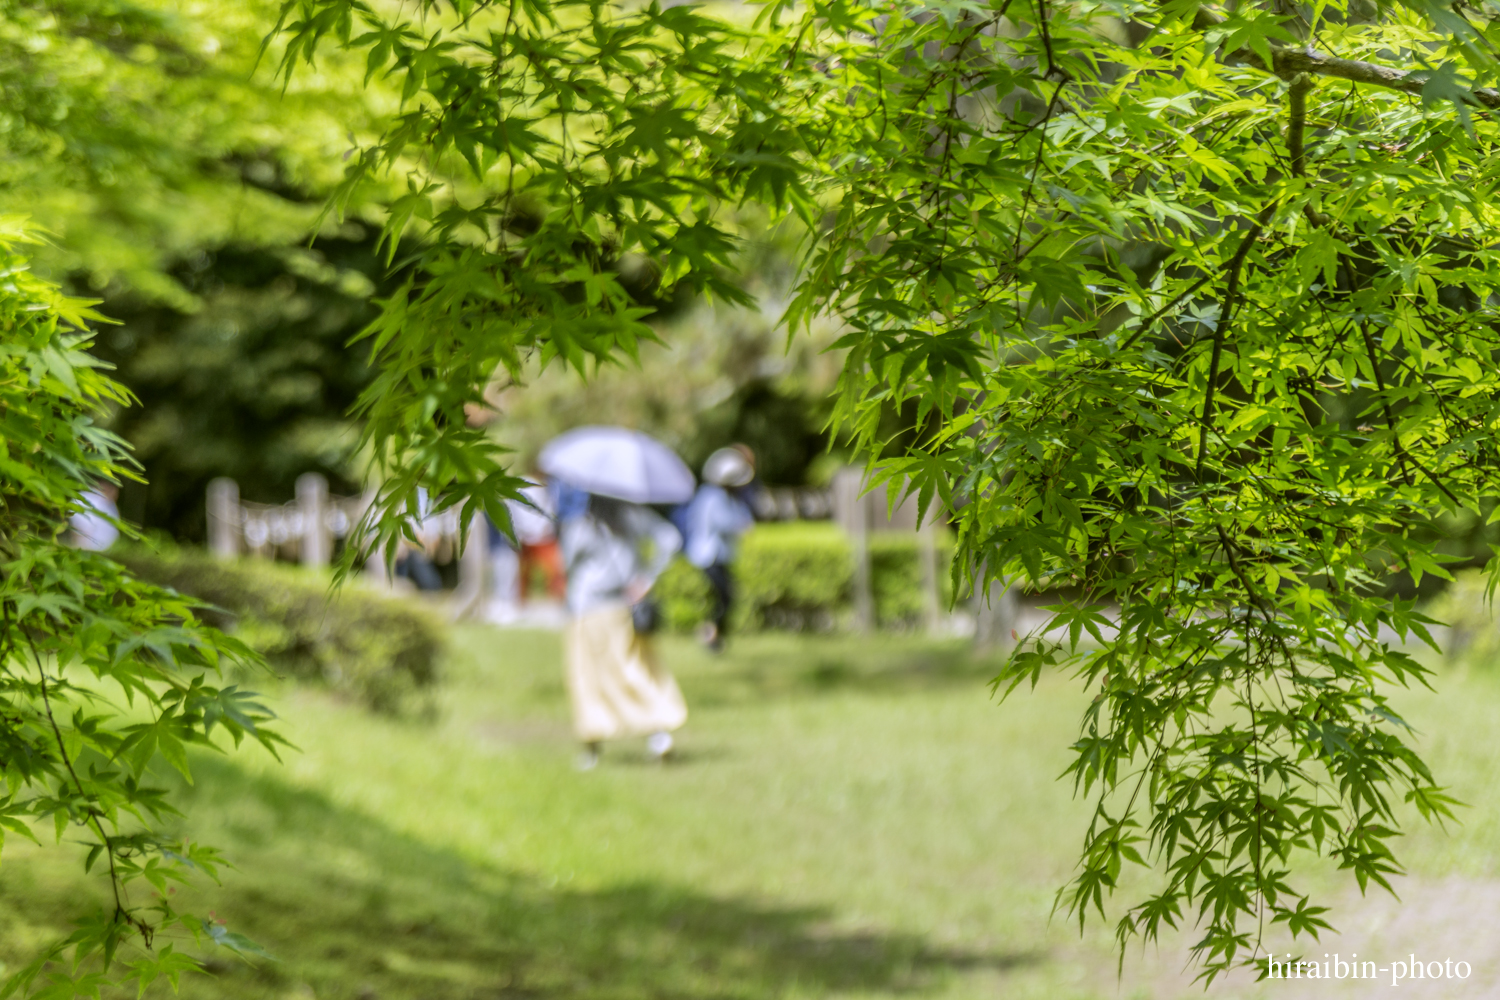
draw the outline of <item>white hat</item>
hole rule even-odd
[[[754,467],[741,451],[731,446],[714,451],[705,462],[702,471],[702,479],[706,482],[723,487],[737,487],[747,485],[754,477]]]

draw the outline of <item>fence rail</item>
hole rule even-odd
[[[754,494],[753,507],[757,521],[828,520],[834,516],[834,498],[832,489],[807,487],[775,488],[760,489]]]
[[[296,499],[280,505],[241,501],[238,483],[225,477],[213,480],[207,490],[209,548],[217,557],[294,558],[309,567],[329,564],[336,544],[360,544],[352,535],[374,496],[330,496],[325,477],[311,472],[296,479]],[[945,615],[939,603],[934,528],[942,513],[933,509],[924,523],[918,523],[916,501],[909,497],[891,507],[886,489],[866,490],[864,470],[850,467],[839,472],[829,488],[773,488],[760,491],[755,503],[756,518],[763,521],[814,520],[832,519],[846,531],[853,544],[856,626],[866,630],[874,627],[868,535],[884,531],[916,532],[919,538],[921,567],[929,628],[938,629]],[[480,514],[470,526],[469,544],[461,549],[459,510],[450,509],[423,521],[423,533],[458,561],[458,586],[451,599],[457,615],[479,613],[488,591],[487,544]],[[979,640],[1003,642],[1017,614],[1015,599],[998,584],[990,596],[975,601]],[[382,577],[386,567],[380,559],[370,559],[366,569]]]
[[[262,504],[240,500],[238,484],[233,479],[219,478],[210,482],[207,493],[209,549],[219,557],[247,555],[274,559],[278,554],[296,558],[306,565],[321,566],[330,562],[335,542],[347,539],[371,502],[368,496],[345,497],[329,494],[325,477],[311,472],[296,479],[296,499],[284,504]]]

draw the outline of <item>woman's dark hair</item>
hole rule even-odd
[[[631,504],[627,501],[595,494],[589,498],[589,513],[613,533],[623,539],[630,539],[633,534],[628,515]]]

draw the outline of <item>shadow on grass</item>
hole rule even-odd
[[[219,915],[272,951],[279,961],[254,967],[215,961],[216,978],[183,981],[184,997],[307,997],[373,1000],[456,1000],[534,997],[572,1000],[717,1000],[825,995],[832,992],[919,993],[938,984],[949,972],[983,967],[1005,969],[1039,961],[1038,954],[982,954],[938,949],[909,934],[830,932],[831,911],[707,896],[679,886],[642,882],[593,892],[549,885],[424,844],[307,791],[269,777],[250,777],[224,761],[200,760],[189,813],[217,818],[225,829],[201,832],[230,851],[241,869],[211,896]]]
[[[756,641],[742,642],[715,660],[680,644],[674,647],[674,670],[682,662],[679,678],[691,704],[724,705],[755,702],[778,697],[802,697],[844,692],[891,693],[965,685],[982,695],[1004,661],[999,652],[977,653],[966,643],[915,640],[891,636],[883,646],[846,638],[804,638],[799,648],[782,648],[755,636]]]

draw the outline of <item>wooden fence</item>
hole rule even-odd
[[[282,505],[242,502],[238,484],[230,478],[215,478],[207,487],[208,545],[216,556],[296,559],[307,566],[327,566],[338,543],[360,545],[352,534],[372,500],[371,493],[355,497],[330,495],[325,477],[308,472],[296,480],[295,499]],[[886,489],[866,491],[863,469],[849,467],[836,474],[829,489],[779,488],[762,491],[755,506],[759,521],[833,518],[851,538],[854,563],[855,626],[864,631],[875,627],[868,538],[876,532],[917,532],[928,626],[931,630],[942,630],[947,610],[941,606],[935,531],[945,512],[935,507],[919,525],[915,498],[906,498],[891,508]],[[488,595],[488,530],[481,514],[471,523],[467,546],[461,549],[459,511],[451,509],[424,521],[424,528],[458,563],[458,585],[451,598],[456,616],[480,613]],[[1005,642],[1016,616],[1016,600],[997,585],[988,596],[974,603],[976,638],[981,642]],[[377,558],[367,561],[367,571],[384,579],[386,566]]]
[[[209,550],[219,557],[251,556],[262,558],[285,557],[315,567],[329,564],[336,542],[347,539],[369,505],[369,496],[349,497],[329,495],[327,480],[317,473],[306,473],[295,480],[296,499],[283,505],[242,502],[238,484],[230,478],[217,478],[210,482],[206,495]]]

